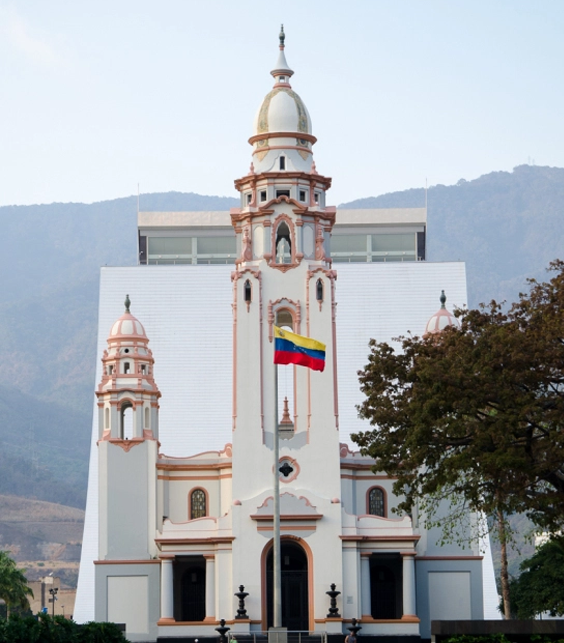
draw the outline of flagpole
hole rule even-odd
[[[273,489],[273,628],[282,628],[281,607],[281,563],[280,558],[281,554],[280,543],[280,502],[279,455],[278,405],[278,366],[275,369],[275,411],[273,435],[274,470]]]
[[[280,487],[279,464],[279,434],[278,411],[278,368],[275,368],[274,383],[275,388],[274,403],[273,449],[274,463],[273,472],[274,476],[273,485],[273,628],[282,628],[281,558],[280,533]],[[324,371],[326,345],[311,338],[301,336],[274,326],[275,343],[274,350],[274,365],[289,365],[296,364],[320,371]]]

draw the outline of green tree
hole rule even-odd
[[[127,640],[115,623],[99,622],[90,622],[83,625],[78,625],[73,621],[60,616],[53,617],[47,614],[41,614],[37,616],[21,617],[15,614],[5,621],[0,621],[0,643],[127,643]]]
[[[520,566],[522,572],[519,578],[511,580],[509,588],[512,611],[518,618],[531,619],[544,612],[548,612],[552,616],[564,616],[564,537],[555,537],[539,547],[532,557],[522,562]]]
[[[506,515],[516,512],[524,512],[539,526],[552,530],[560,529],[564,520],[564,264],[559,260],[549,266],[554,275],[548,283],[530,282],[530,292],[522,295],[507,313],[496,301],[478,309],[459,311],[460,327],[448,327],[441,333],[429,336],[401,338],[401,352],[386,343],[370,342],[369,364],[359,374],[361,389],[366,397],[359,407],[360,416],[368,420],[374,429],[353,436],[363,453],[375,458],[375,468],[396,478],[395,492],[406,496],[399,510],[410,510],[416,500],[431,509],[438,500],[447,497],[461,498],[465,509],[483,513],[494,518],[502,548],[502,590],[507,616],[510,609],[506,555],[504,551],[507,543]]]
[[[0,551],[0,598],[4,600],[9,614],[9,610],[14,608],[29,609],[29,596],[33,597],[33,591],[28,587],[26,578],[23,571],[17,568],[16,563],[9,555],[9,551]]]

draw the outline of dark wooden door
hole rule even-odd
[[[282,602],[282,626],[292,630],[308,631],[309,627],[309,607],[308,568],[307,557],[302,547],[295,543],[283,543],[281,547],[281,580]],[[267,622],[269,628],[273,625],[273,557],[272,549],[267,558]]]

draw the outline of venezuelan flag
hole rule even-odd
[[[289,331],[274,326],[275,345],[274,358],[274,364],[295,364],[307,367],[314,370],[323,371],[325,366],[325,357],[326,345],[320,342],[310,338],[298,335]]]

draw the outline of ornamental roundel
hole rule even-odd
[[[278,466],[279,476],[280,482],[285,483],[291,482],[297,478],[300,472],[300,467],[296,460],[288,456],[280,458]]]

